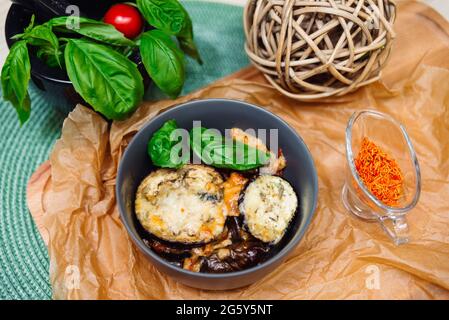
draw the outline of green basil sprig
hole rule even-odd
[[[146,31],[141,37],[140,42],[140,49],[142,60],[147,71],[153,80],[160,89],[171,97],[177,97],[181,92],[185,79],[185,66],[183,54],[181,50],[176,45],[167,34],[159,30]]]
[[[57,66],[61,67],[62,55],[58,38],[52,30],[52,28],[47,25],[42,25],[34,26],[34,14],[29,25],[23,33],[15,35],[11,38],[18,40],[26,40],[27,44],[33,46],[38,47],[37,56],[47,62],[51,66]]]
[[[161,30],[170,35],[177,36],[179,42],[182,50],[187,54],[197,60],[202,65],[202,61],[200,55],[193,40],[193,35],[192,22],[190,16],[178,0],[137,0],[137,5],[140,11],[149,24],[160,30]]]
[[[25,123],[28,119],[30,115],[30,98],[27,89],[30,78],[30,62],[26,40],[22,40],[16,42],[11,48],[1,72],[1,81],[3,92],[3,99],[4,99],[12,103],[15,108],[21,124]]]
[[[33,45],[37,56],[51,67],[65,68],[77,92],[97,111],[109,119],[116,120],[123,119],[135,110],[143,95],[143,80],[135,64],[127,59],[139,48],[145,68],[157,86],[171,97],[177,97],[181,92],[185,79],[185,65],[183,51],[202,63],[200,56],[193,40],[192,22],[187,12],[177,0],[138,0],[135,5],[150,24],[157,29],[145,33],[134,41],[127,38],[113,26],[93,19],[71,16],[58,17],[35,27],[33,15],[30,23],[23,33],[17,34],[12,38],[18,41],[11,49],[2,71],[2,84],[5,100],[11,101],[17,111],[21,124],[29,118],[30,104],[27,88],[30,77],[30,65],[28,47]],[[170,37],[177,36],[180,49]],[[79,35],[84,36],[79,40]]]
[[[181,137],[176,138],[176,137],[171,136],[178,127],[176,120],[167,120],[163,125],[163,126],[154,133],[148,143],[147,151],[151,159],[153,164],[160,167],[171,168],[179,168],[188,161],[188,153],[184,154],[185,155],[180,154],[182,147],[177,150],[176,157],[172,154],[173,148],[181,142]]]
[[[261,151],[255,148],[237,141],[233,141],[222,137],[219,133],[214,130],[209,130],[203,127],[194,127],[190,132],[190,144],[192,149],[195,153],[205,164],[220,168],[233,169],[231,170],[244,171],[254,169],[262,166],[268,163],[270,157],[269,153]]]
[[[61,17],[57,17],[50,20],[45,24],[56,31],[66,33],[70,33],[74,32],[97,41],[117,46],[135,46],[135,42],[127,38],[113,26],[100,21],[82,17],[66,16]]]
[[[135,110],[138,104],[142,99],[144,90],[142,77],[134,63],[121,54],[107,46],[90,41],[86,39],[68,39],[64,55],[68,75],[78,93],[97,111],[103,114],[106,118],[116,120],[122,120]]]

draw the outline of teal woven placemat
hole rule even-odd
[[[32,173],[48,156],[56,140],[59,136],[64,116],[56,111],[52,102],[45,100],[37,89],[30,85],[30,92],[32,103],[32,114],[30,120],[20,128],[14,109],[8,104],[0,101],[0,203],[1,207],[0,218],[0,299],[51,299],[51,290],[48,273],[49,263],[46,248],[38,232],[26,205],[26,185]],[[193,91],[243,67],[249,63],[243,51],[242,8],[223,4],[194,1],[184,1],[185,5],[192,18],[194,25],[195,38],[199,46],[204,62],[204,66],[199,66],[189,58],[187,66],[187,77],[184,94]],[[155,98],[160,94],[152,89],[148,95]]]

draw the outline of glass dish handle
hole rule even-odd
[[[408,231],[408,226],[406,218],[403,216],[398,217],[392,216],[385,216],[377,215],[377,219],[381,225],[383,229],[396,245],[404,244],[409,242]]]

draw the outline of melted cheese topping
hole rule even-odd
[[[245,217],[245,221],[250,232],[253,236],[265,242],[278,243],[282,238],[290,222],[294,216],[298,205],[298,199],[293,189],[289,183],[283,179],[277,176],[262,175],[248,185],[242,202],[239,208]]]
[[[219,173],[209,167],[198,165],[187,165],[178,170],[160,169],[153,172],[142,182],[138,189],[135,204],[136,215],[144,228],[151,233],[164,240],[176,242],[191,243],[198,243],[209,242],[222,233],[226,218],[223,199],[223,181]]]

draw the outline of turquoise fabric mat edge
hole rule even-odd
[[[30,92],[32,103],[32,114],[30,120],[20,128],[14,109],[7,102],[0,101],[0,210],[0,299],[51,299],[51,287],[49,281],[49,262],[46,248],[29,212],[26,202],[26,185],[34,170],[47,159],[58,136],[59,138],[64,115],[55,110],[54,102],[45,99],[39,90],[30,84]],[[187,58],[187,75],[183,95],[206,85],[245,66],[249,63],[243,49],[244,38],[242,26],[242,8],[237,6],[215,3],[189,0],[184,3],[193,20],[195,37],[205,63],[201,67],[192,60]],[[163,97],[157,89],[152,88],[146,94],[147,100]]]

